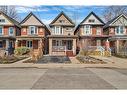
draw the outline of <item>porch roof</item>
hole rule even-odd
[[[12,36],[0,36],[0,40],[4,40],[9,39],[15,40],[16,38]]]
[[[127,35],[120,35],[116,36],[113,36],[108,39],[110,40],[127,40]]]
[[[46,37],[53,38],[78,38],[78,36],[76,35],[49,35]]]
[[[111,36],[108,35],[88,35],[84,36],[79,36],[82,38],[107,38]]]
[[[17,36],[16,39],[19,40],[27,40],[31,39],[36,40],[44,39],[46,37],[34,36]]]

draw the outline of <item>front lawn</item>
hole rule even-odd
[[[107,63],[102,60],[98,59],[97,59],[93,57],[87,56],[77,56],[76,59],[77,57],[77,61],[78,59],[80,63],[85,64],[104,64]]]
[[[5,58],[0,57],[0,64],[10,64],[21,60],[26,58],[28,57],[20,57],[10,56],[6,56],[8,57],[3,57]]]

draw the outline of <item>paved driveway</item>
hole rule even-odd
[[[0,71],[0,89],[127,89],[127,69],[115,69],[97,68],[62,68],[46,69],[28,68],[1,68]]]

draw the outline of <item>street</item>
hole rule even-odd
[[[127,89],[127,69],[122,69],[96,68],[53,68],[47,69],[29,68],[0,68],[0,89]]]

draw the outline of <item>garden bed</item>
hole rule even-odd
[[[77,57],[77,61],[78,59],[80,63],[87,64],[105,64],[107,63],[102,60],[98,59],[97,59],[93,57],[87,56],[77,56],[76,59]]]
[[[0,64],[10,64],[24,59],[28,57],[19,57],[11,56],[7,56],[9,57],[0,58]]]

